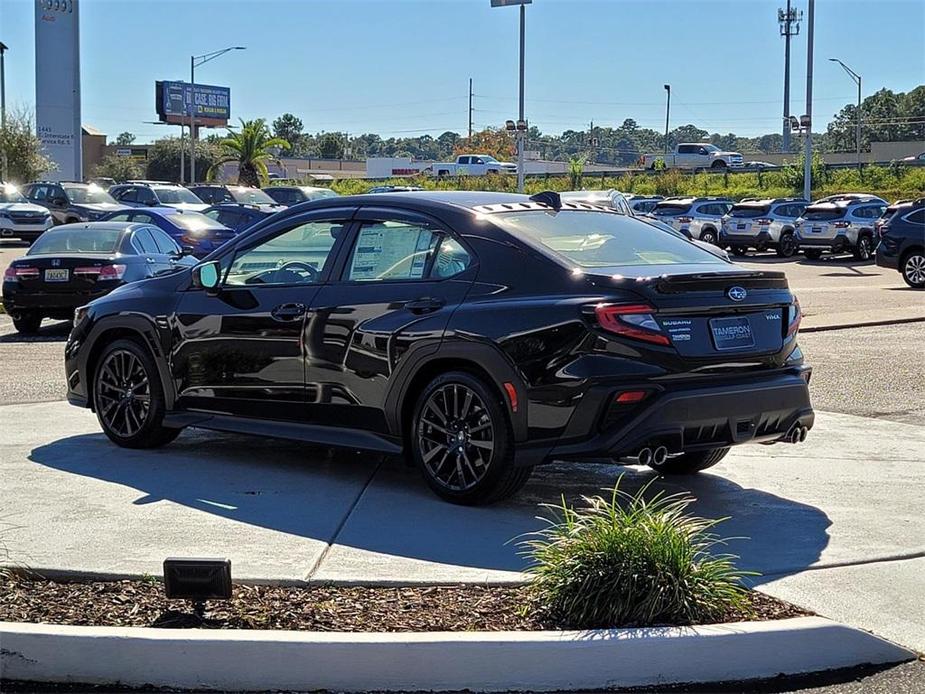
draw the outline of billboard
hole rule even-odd
[[[224,127],[230,118],[230,89],[226,87],[196,84],[193,91],[189,83],[174,81],[157,81],[155,90],[157,115],[161,121],[175,124],[188,123],[190,116],[190,104],[193,104],[196,123],[203,126]]]
[[[46,154],[59,168],[46,176],[51,180],[82,180],[79,42],[79,0],[35,0],[36,127],[38,136],[44,146]]]

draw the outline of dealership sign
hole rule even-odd
[[[178,124],[188,123],[192,111],[197,125],[219,127],[224,127],[230,118],[230,89],[226,87],[196,84],[193,89],[189,83],[174,81],[157,81],[156,86],[156,112],[162,122]]]
[[[79,45],[79,13],[78,0],[35,0],[36,131],[47,156],[57,165],[57,170],[46,173],[49,180],[82,180],[82,172]]]

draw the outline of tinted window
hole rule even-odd
[[[803,214],[804,219],[811,221],[823,221],[839,219],[844,215],[844,211],[837,208],[833,209],[813,209],[812,207],[808,207]]]
[[[695,147],[691,145],[679,145],[676,151],[680,154],[689,154],[695,152]]]
[[[145,204],[155,204],[158,202],[154,194],[150,189],[144,188],[136,188],[136,201]]]
[[[241,215],[236,212],[228,210],[220,210],[217,219],[223,225],[233,229],[240,223]]]
[[[441,242],[438,249],[431,274],[432,277],[439,278],[444,278],[451,277],[465,270],[470,265],[470,257],[466,250],[456,241],[449,237],[445,237]]]
[[[65,190],[72,203],[77,204],[86,204],[113,203],[116,201],[108,193],[98,186],[65,186]]]
[[[126,188],[119,191],[115,194],[116,199],[121,201],[132,202],[136,202],[137,200],[136,189],[132,187]]]
[[[129,213],[122,212],[122,213],[115,214],[107,218],[107,221],[120,221],[122,222],[129,221]]]
[[[440,238],[438,232],[427,225],[393,221],[365,223],[360,230],[351,257],[347,279],[357,281],[402,280],[423,279]]]
[[[275,189],[272,188],[266,191],[267,195],[277,202],[283,204],[292,204],[298,201],[298,197],[295,190],[281,188]]]
[[[27,255],[32,255],[71,252],[108,254],[114,252],[122,230],[80,229],[47,232],[39,237],[31,246]]]
[[[178,204],[182,203],[201,204],[202,201],[190,191],[181,187],[157,187],[152,189],[162,204]]]
[[[156,228],[149,228],[149,232],[154,240],[159,252],[163,254],[170,255],[178,253],[180,249],[176,242],[161,230]]]
[[[925,209],[920,209],[913,212],[906,216],[905,220],[912,223],[921,224],[925,223]]]
[[[630,266],[689,263],[705,264],[721,262],[717,257],[679,237],[666,233],[653,233],[652,226],[629,217],[603,212],[561,211],[553,216],[539,210],[520,213],[504,213],[491,216],[491,221],[515,236],[528,239],[550,252],[583,267]]]
[[[150,234],[147,228],[142,228],[135,231],[133,235],[133,245],[142,252],[146,254],[159,254],[159,249]]]
[[[343,228],[343,223],[326,221],[306,223],[278,235],[271,239],[236,254],[227,274],[225,284],[230,286],[239,285],[315,284],[328,261],[336,237]]]
[[[730,213],[730,216],[736,218],[756,218],[768,212],[770,206],[754,205],[734,205]],[[783,208],[778,208],[779,210]]]
[[[654,214],[657,216],[668,216],[684,214],[690,209],[690,205],[684,204],[677,205],[671,204],[657,204],[654,210]]]
[[[133,213],[131,216],[132,221],[140,223],[154,223],[154,218],[150,214],[142,213]]]

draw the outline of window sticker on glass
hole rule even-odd
[[[384,222],[365,225],[361,230],[356,243],[350,267],[349,279],[364,281],[375,280],[420,279],[424,277],[428,262],[435,248],[439,235],[432,230],[419,226],[394,222]]]

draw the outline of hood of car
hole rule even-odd
[[[125,210],[130,208],[124,205],[116,203],[81,203],[73,205],[75,209],[81,209],[101,213],[108,213],[108,212]]]
[[[27,214],[31,213],[43,216],[49,214],[47,209],[45,207],[31,203],[25,203],[15,202],[13,203],[0,203],[0,211]]]

